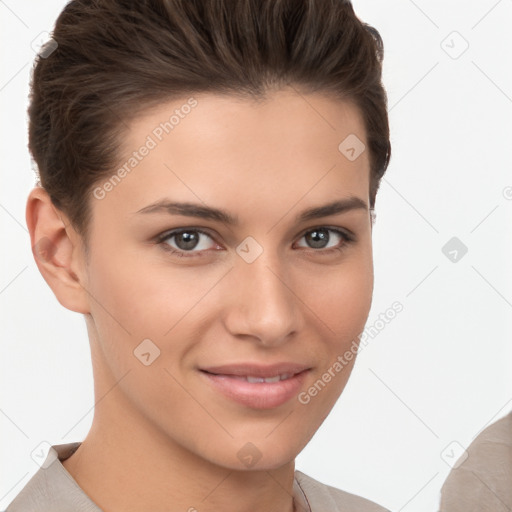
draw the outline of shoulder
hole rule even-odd
[[[470,512],[474,510],[484,511],[491,510],[500,510],[503,506],[512,507],[512,412],[481,432],[457,461],[448,476],[441,490],[441,510],[449,510]]]
[[[474,440],[465,452],[455,464],[454,469],[458,469],[467,470],[473,472],[481,470],[497,469],[504,461],[509,462],[512,451],[512,412],[506,416],[494,423],[482,431]],[[457,474],[453,470],[452,473]]]
[[[75,512],[102,512],[99,508],[89,499],[61,463],[76,450],[80,443],[79,442],[51,446],[46,458],[39,468],[9,505],[5,512],[67,512],[71,510]]]
[[[373,502],[361,497],[322,483],[299,471],[295,471],[295,477],[299,484],[311,509],[311,512],[339,512],[343,511],[366,512],[389,512],[388,510]]]

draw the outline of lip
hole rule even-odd
[[[295,363],[282,362],[269,365],[260,365],[252,363],[246,363],[230,364],[218,366],[205,367],[200,369],[209,373],[222,375],[243,376],[253,376],[265,378],[269,378],[276,375],[289,374],[297,374],[310,368],[306,365]]]
[[[214,389],[220,392],[228,398],[242,405],[256,409],[271,409],[284,404],[297,395],[304,382],[306,376],[311,368],[301,364],[289,363],[279,363],[271,365],[259,365],[247,363],[242,363],[203,368],[199,368],[200,373]],[[291,375],[287,379],[274,382],[261,382],[253,383],[241,378],[247,376],[269,378],[284,374]]]

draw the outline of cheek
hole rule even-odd
[[[95,336],[104,356],[104,364],[118,381],[129,370],[129,378],[123,379],[121,387],[125,389],[125,394],[141,409],[158,411],[162,407],[168,407],[171,396],[179,401],[183,391],[174,379],[173,375],[180,381],[181,363],[189,361],[188,355],[194,352],[195,346],[204,336],[203,331],[214,316],[211,312],[213,308],[208,293],[220,279],[218,272],[202,273],[200,269],[188,270],[159,264],[155,265],[125,254],[124,258],[113,259],[97,257],[90,271],[92,279],[90,283],[91,293],[96,299],[91,306],[94,322]],[[161,389],[161,394],[154,392]]]
[[[200,270],[190,270],[160,263],[154,264],[149,257],[146,262],[140,255],[125,253],[115,259],[99,254],[95,257],[90,269],[90,291],[96,300],[92,305],[98,317],[108,324],[117,325],[125,335],[129,332],[134,341],[139,338],[151,337],[162,338],[190,311],[194,308],[218,279],[217,275],[207,274],[202,278]]]
[[[188,318],[187,314],[209,288],[208,283],[201,284],[199,280],[184,276],[182,271],[171,273],[162,266],[156,267],[143,263],[142,258],[131,257],[126,253],[116,259],[106,257],[106,247],[103,254],[98,254],[91,260],[89,285],[91,294],[94,298],[91,303],[91,311],[94,321],[95,338],[100,349],[102,368],[111,373],[114,380],[119,381],[119,389],[123,391],[123,397],[148,418],[158,411],[168,410],[170,403],[180,403],[188,398],[174,379],[173,361],[180,359],[187,350],[186,337],[180,338],[178,334]]]
[[[371,255],[359,253],[348,261],[317,274],[317,276],[310,276],[302,287],[302,293],[306,303],[316,315],[325,325],[325,331],[333,343],[339,346],[351,342],[352,338],[362,331],[367,320],[372,301],[374,277]]]
[[[364,329],[372,303],[373,285],[374,279],[371,253],[360,254],[336,268],[332,268],[323,276],[317,278],[315,286],[309,287],[306,303],[315,314],[312,319],[319,327],[314,331],[323,333],[321,343],[317,346],[318,367],[314,377],[314,382],[309,383],[310,387],[304,390],[303,401],[299,401],[312,415],[316,420],[311,426],[313,432],[322,422],[340,396],[348,381],[356,360],[360,336]]]

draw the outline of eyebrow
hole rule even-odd
[[[239,219],[226,211],[218,208],[205,206],[199,204],[186,202],[173,202],[167,199],[162,199],[135,212],[137,214],[163,213],[186,216],[218,221],[231,226],[235,226],[239,225]],[[355,196],[342,199],[320,206],[309,208],[298,214],[295,218],[296,222],[300,222],[337,214],[359,209],[368,210],[368,204],[362,199]]]

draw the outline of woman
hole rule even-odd
[[[63,307],[84,314],[89,335],[95,385],[94,423],[84,441],[52,446],[40,469],[7,509],[11,512],[32,510],[117,511],[283,511],[385,510],[366,499],[329,487],[294,469],[294,460],[320,426],[346,386],[371,304],[373,288],[372,223],[377,189],[391,157],[385,93],[381,81],[383,50],[379,32],[357,19],[350,2],[327,0],[171,0],[167,1],[71,0],[57,20],[52,41],[41,50],[34,70],[30,108],[29,146],[41,178],[27,201],[27,222],[38,268]]]

